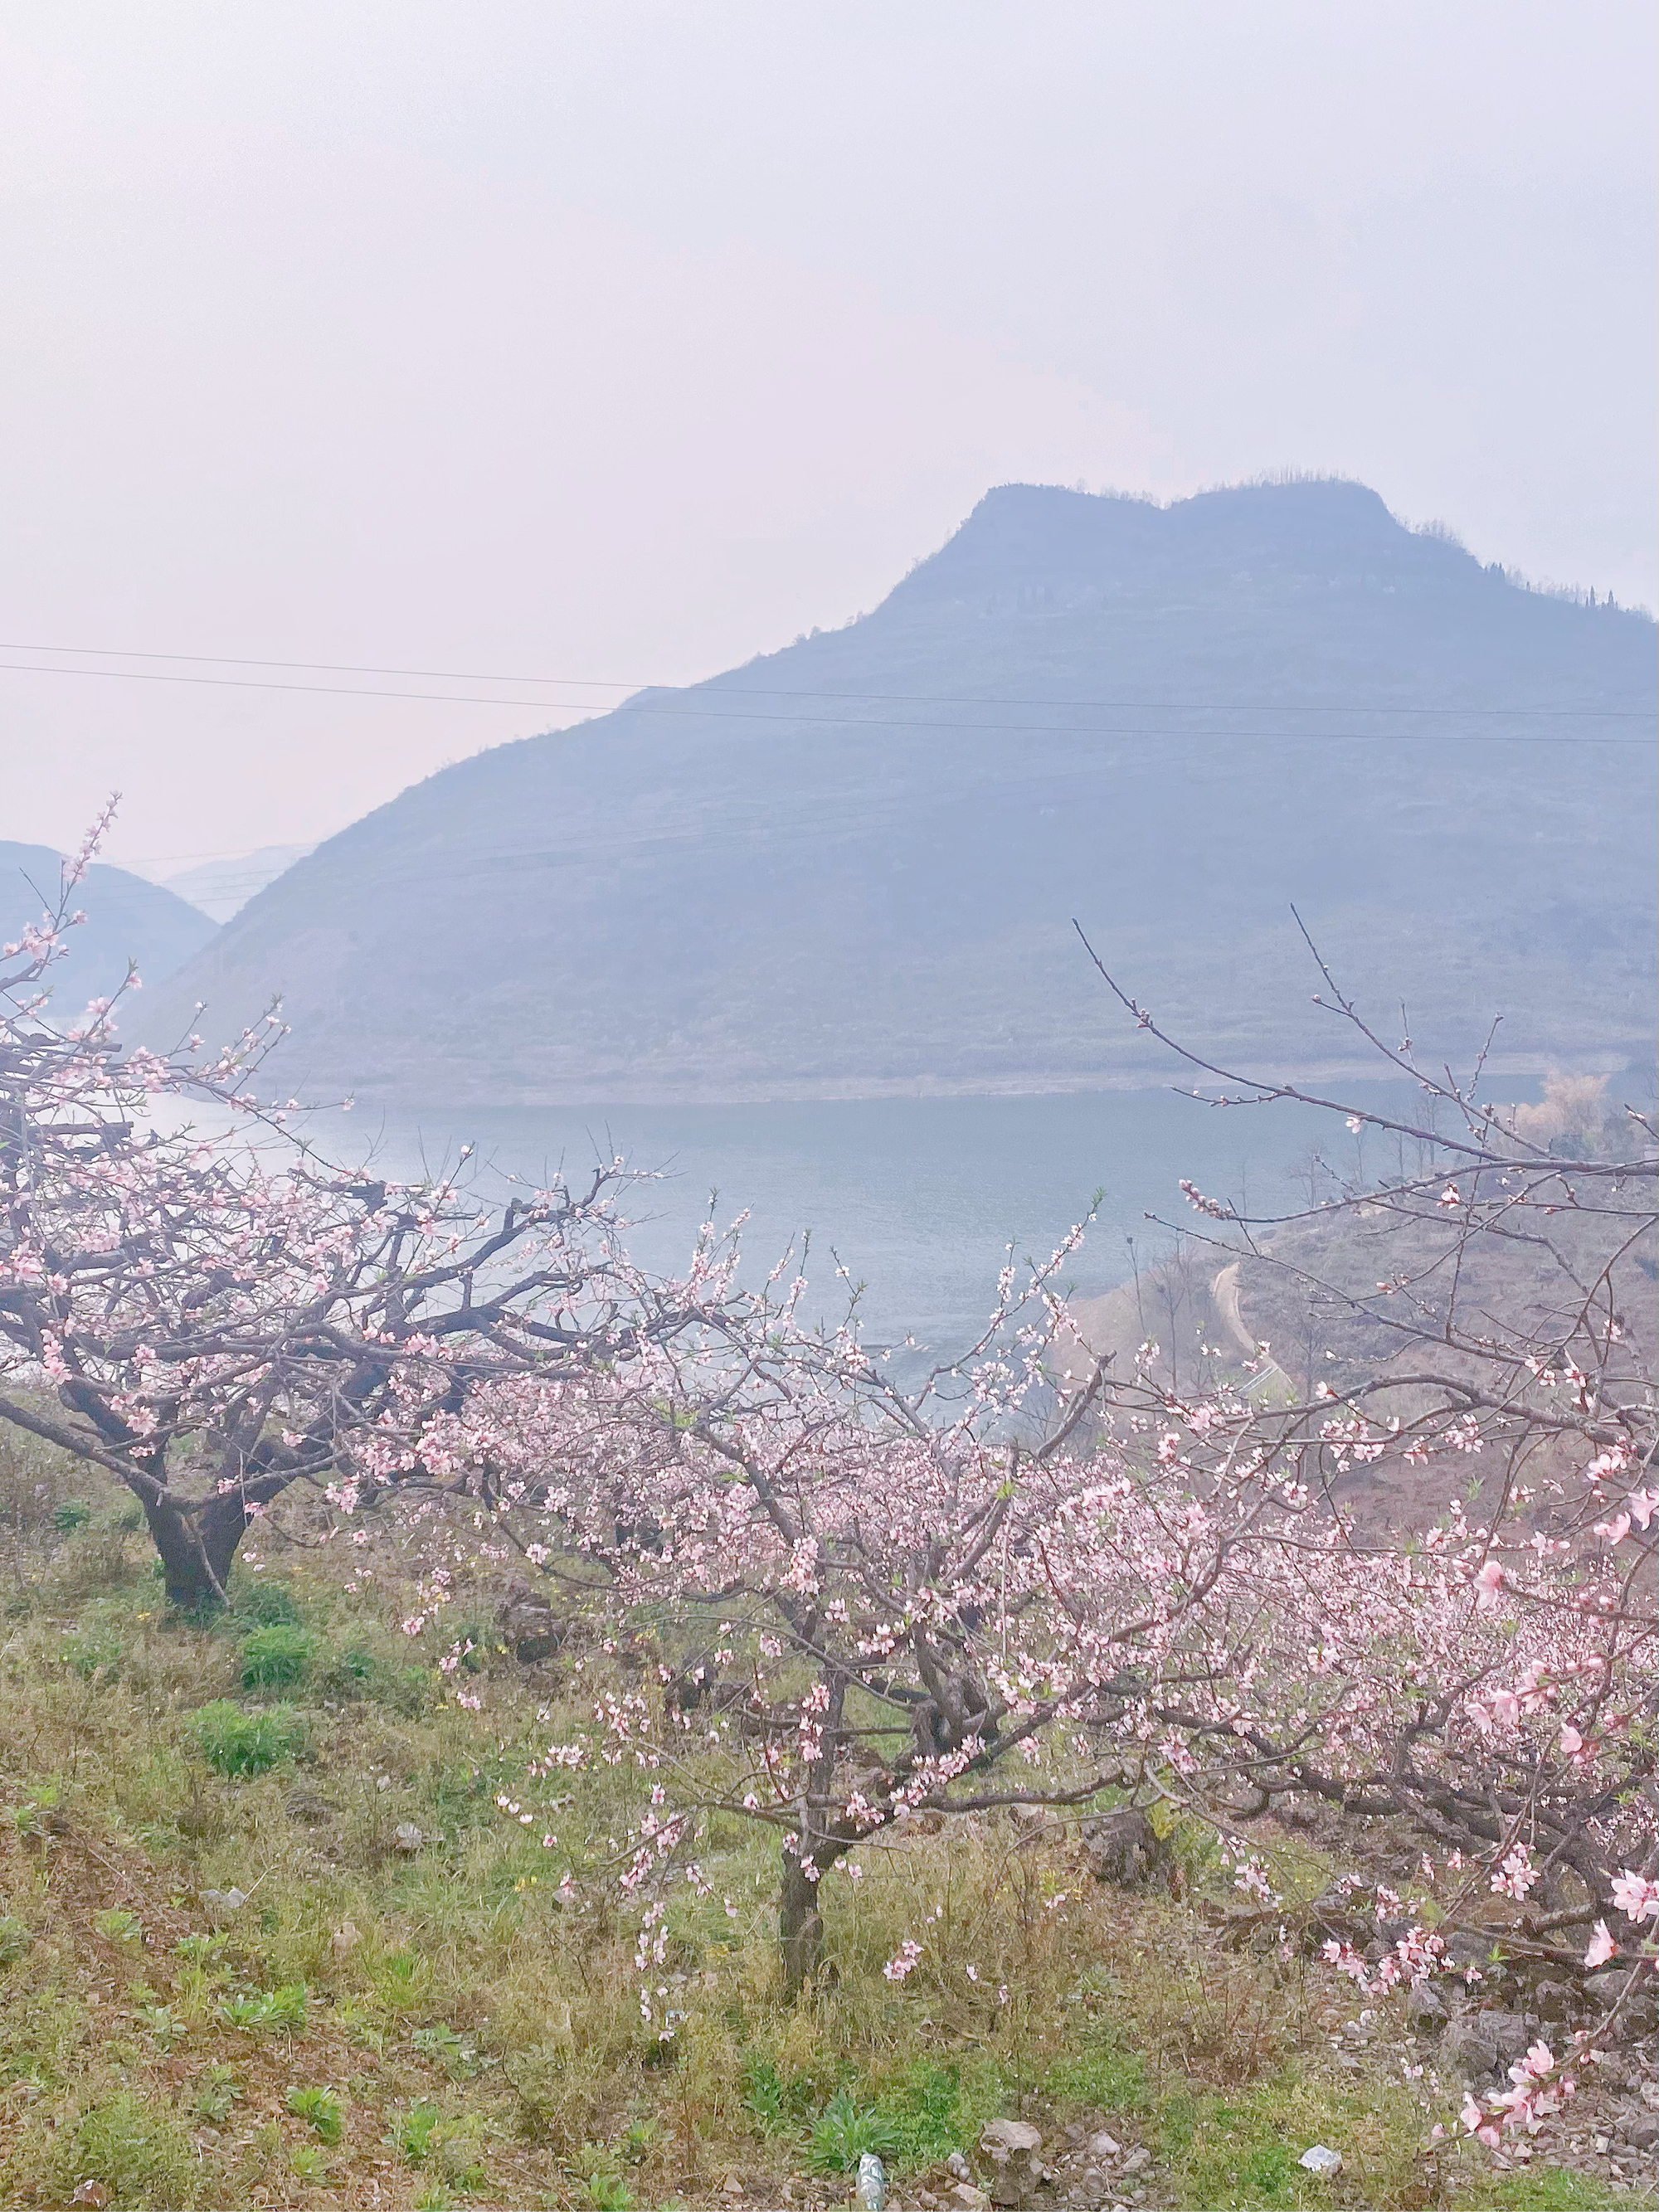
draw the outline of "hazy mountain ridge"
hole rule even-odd
[[[1510,1057],[1615,1060],[1646,1049],[1654,1019],[1652,753],[1641,726],[1595,715],[1654,703],[1654,624],[1645,617],[1524,590],[1443,538],[1404,530],[1362,486],[1298,483],[1209,493],[1170,507],[1030,487],[1002,487],[870,615],[684,691],[644,693],[579,730],[518,741],[443,770],[335,837],[253,898],[154,1008],[157,1034],[204,998],[212,1030],[233,1029],[280,990],[295,1027],[289,1078],[437,1100],[791,1097],[1080,1087],[1158,1065],[1132,1024],[1115,1017],[1070,931],[1073,914],[1144,1000],[1224,1048],[1308,1066],[1341,1042],[1316,1011],[1290,899],[1380,1013],[1408,992],[1419,1036],[1466,1042],[1486,1014],[1507,1012]]]
[[[216,922],[175,893],[117,866],[94,862],[88,867],[75,897],[88,918],[68,933],[68,954],[46,972],[56,1012],[62,1019],[79,1012],[90,998],[111,994],[125,975],[129,959],[135,959],[145,985],[161,983],[215,934]],[[0,939],[13,941],[58,897],[63,856],[48,847],[0,841]]]
[[[252,851],[207,860],[162,880],[164,887],[198,908],[218,925],[228,921],[259,890],[314,848],[311,843],[259,847]]]

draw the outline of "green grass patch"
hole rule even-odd
[[[1468,2212],[1615,2212],[1615,2208],[1631,2206],[1632,2200],[1629,2194],[1615,2192],[1590,2177],[1559,2168],[1534,2172],[1484,2176],[1460,2199]]]
[[[1149,2108],[1144,2056],[1125,2042],[1119,2030],[1097,2027],[1073,2051],[1049,2069],[1044,2085],[1049,2095],[1110,2113],[1139,2113]]]
[[[220,1698],[202,1706],[191,1717],[190,1725],[203,1758],[216,1771],[229,1778],[255,1776],[296,1756],[307,1741],[303,1718],[289,1705],[277,1705],[252,1713],[228,1699]]]
[[[49,2186],[55,2185],[64,2198],[82,2182],[94,2181],[108,2191],[114,2207],[152,2208],[154,2212],[181,2212],[199,2202],[203,2173],[185,2130],[171,2111],[125,2090],[85,2110],[71,2130],[61,2130],[48,2169]]]
[[[245,1690],[293,1688],[307,1680],[313,1670],[317,1653],[317,1640],[311,1632],[297,1624],[279,1622],[253,1629],[244,1639],[241,1646],[240,1681]]]
[[[296,1596],[287,1582],[263,1576],[237,1576],[229,1598],[228,1622],[235,1629],[301,1625],[303,1616]]]

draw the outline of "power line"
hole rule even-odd
[[[729,709],[630,699],[609,710],[585,702],[401,691],[272,682],[265,679],[185,676],[118,670],[55,668],[45,665],[0,662],[0,671],[326,696],[519,707],[595,716],[607,712],[668,718],[872,729],[954,730],[972,732],[1194,740],[1307,742],[1563,744],[1559,737],[1506,732],[1333,731],[1297,732],[1253,730],[1188,731],[1120,726],[1096,731],[1068,725],[971,721],[938,718],[767,714],[746,714]],[[1576,710],[1492,708],[1476,709],[1319,706],[1279,708],[1269,702],[1237,702],[1222,705],[956,699],[938,694],[938,704],[1028,706],[1085,711],[1349,713],[1495,716],[1531,713],[1579,719]],[[884,699],[933,704],[924,695],[774,693],[763,696],[879,702]],[[1646,744],[1647,739],[1607,736],[1565,740],[1572,744]],[[1585,709],[1585,717],[1637,719],[1637,710]],[[741,696],[744,686],[725,689]]]
[[[61,676],[222,688],[235,688],[349,697],[397,699],[532,708],[561,711],[566,708],[589,714],[606,711],[591,702],[567,702],[550,700],[388,690],[368,688],[283,683],[256,678],[217,678],[112,669],[59,668],[43,664],[0,662],[0,672],[30,672]]]
[[[1430,707],[1334,702],[1298,706],[1271,701],[1201,702],[1080,700],[831,690],[702,682],[692,686],[660,687],[651,682],[398,667],[373,664],[331,664],[289,659],[1,642],[0,652],[41,652],[92,658],[155,659],[215,666],[275,668],[327,673],[350,672],[432,679],[614,690],[631,693],[661,689],[750,696],[962,706],[1066,708],[1098,711],[1237,712],[1393,714],[1414,717],[1525,715],[1534,718],[1652,720],[1656,709],[1594,707],[1465,706]],[[601,711],[592,702],[463,697],[422,693],[389,693],[349,687],[272,685],[267,688],[321,691],[331,696],[438,699],[457,703],[550,706],[589,713]],[[176,677],[122,670],[57,670],[37,664],[0,664],[30,672],[107,676],[140,680],[259,686],[256,679]]]

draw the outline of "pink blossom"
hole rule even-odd
[[[1588,1968],[1595,1968],[1605,1964],[1615,1955],[1620,1948],[1611,1936],[1605,1920],[1597,1920],[1583,1960]]]
[[[1504,1570],[1497,1560],[1487,1559],[1473,1578],[1478,1593],[1477,1602],[1483,1610],[1496,1604],[1498,1592],[1504,1582]]]
[[[1626,1868],[1613,1882],[1612,1893],[1615,1905],[1630,1919],[1638,1923],[1650,1917],[1659,1919],[1659,1880],[1643,1876]]]

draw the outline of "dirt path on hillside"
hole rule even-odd
[[[1252,1363],[1261,1362],[1251,1381],[1252,1389],[1275,1378],[1295,1399],[1297,1388],[1278,1363],[1268,1357],[1264,1360],[1262,1348],[1246,1327],[1241,1309],[1240,1294],[1241,1262],[1233,1261],[1216,1273],[1211,1286],[1211,1299],[1214,1311],[1244,1357]]]

